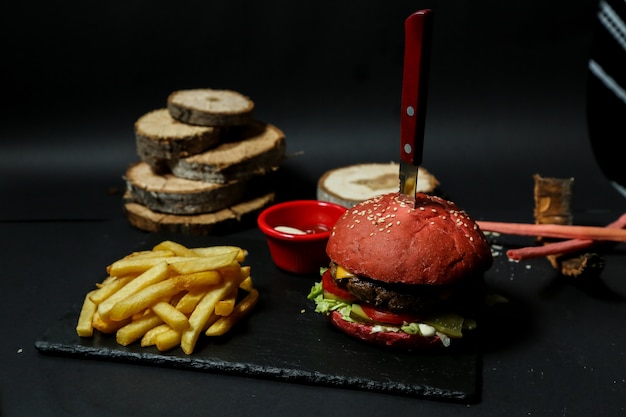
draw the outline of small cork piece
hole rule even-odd
[[[596,253],[583,253],[577,256],[569,257],[562,256],[559,260],[560,271],[563,275],[586,279],[598,276],[603,270],[605,265],[605,261],[601,256]]]
[[[536,224],[561,224],[568,225],[572,224],[573,218],[571,207],[571,202],[572,190],[574,179],[570,178],[563,179],[557,178],[545,178],[536,173],[533,177],[535,182],[534,191],[535,208],[534,215]]]

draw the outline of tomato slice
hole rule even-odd
[[[331,275],[329,270],[326,270],[322,276],[322,288],[325,294],[325,298],[330,298],[348,302],[356,301],[356,297],[354,296],[348,291],[340,287],[336,284],[335,280]]]
[[[370,305],[364,303],[359,305],[363,312],[373,321],[383,323],[396,324],[400,325],[404,323],[409,323],[414,322],[419,320],[419,317],[417,315],[410,313],[399,313],[393,312],[386,310],[381,310],[374,307]]]
[[[380,310],[371,305],[364,303],[360,303],[354,308],[359,307],[363,313],[369,320],[380,323],[399,325],[414,322],[420,320],[417,315],[410,313],[397,313],[386,310]],[[358,299],[348,291],[338,286],[335,279],[330,275],[330,270],[326,270],[322,276],[322,287],[325,298],[333,299],[350,303],[357,301]]]

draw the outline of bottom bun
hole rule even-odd
[[[443,347],[443,344],[439,336],[426,337],[418,334],[410,334],[402,332],[385,331],[377,332],[372,332],[373,326],[364,323],[345,321],[339,311],[333,311],[329,317],[332,324],[340,330],[351,336],[371,344],[401,349],[417,349],[422,350]]]

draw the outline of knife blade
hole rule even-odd
[[[400,193],[415,200],[419,166],[422,162],[428,79],[428,74],[431,46],[433,13],[429,8],[412,13],[405,21],[405,43],[402,88],[400,125]]]

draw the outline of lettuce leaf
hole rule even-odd
[[[315,312],[327,315],[331,314],[332,311],[339,311],[342,315],[343,319],[349,321],[355,321],[350,317],[351,309],[351,304],[336,300],[324,298],[322,286],[322,282],[317,282],[311,289],[306,299],[313,300],[316,304]]]

